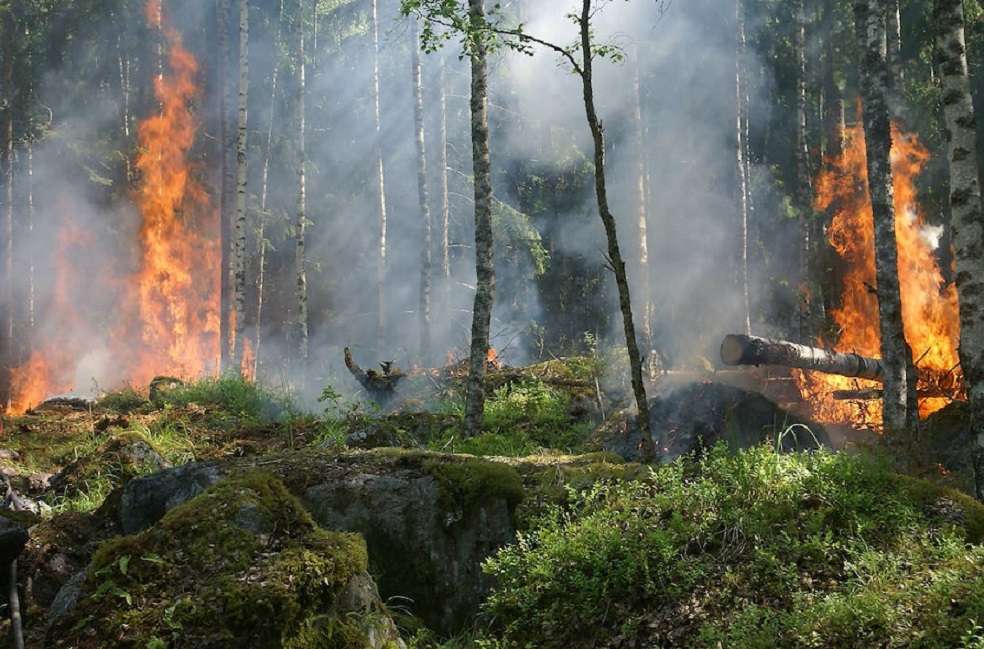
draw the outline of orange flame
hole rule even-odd
[[[161,106],[160,113],[142,121],[138,131],[141,148],[134,164],[142,176],[135,197],[143,218],[140,234],[143,252],[142,264],[135,280],[142,346],[138,361],[130,373],[130,381],[143,385],[162,371],[186,378],[201,376],[215,371],[219,350],[219,249],[217,243],[218,223],[206,192],[195,177],[188,157],[199,126],[189,105],[200,94],[195,82],[198,70],[197,60],[183,47],[181,36],[174,29],[161,25],[169,50],[170,75],[155,78],[155,94]],[[160,18],[159,0],[149,0],[147,7],[148,20],[154,26]]]
[[[138,131],[140,147],[134,163],[141,176],[133,196],[142,216],[139,234],[140,263],[137,272],[113,283],[122,283],[122,306],[117,307],[119,322],[102,343],[114,359],[115,379],[135,385],[147,385],[155,375],[164,373],[191,379],[216,372],[219,354],[219,327],[220,261],[218,217],[189,160],[199,126],[191,107],[200,94],[196,82],[198,62],[183,46],[181,36],[163,20],[160,0],[148,0],[145,6],[147,24],[162,31],[168,50],[167,70],[154,78],[155,93],[161,111],[141,122]],[[68,331],[81,321],[72,306],[77,297],[63,284],[83,273],[74,267],[62,248],[83,238],[67,217],[58,238],[56,290],[50,313],[60,328],[39,344],[25,366],[14,370],[10,414],[19,414],[54,393],[71,390],[80,356],[97,340],[75,341]],[[104,329],[98,322],[83,322],[91,332]]]
[[[943,407],[953,398],[959,397],[958,353],[959,329],[958,305],[955,287],[944,282],[936,254],[939,234],[925,224],[918,202],[916,179],[931,156],[914,135],[905,133],[893,124],[892,167],[902,305],[905,333],[922,376],[942,379],[945,384],[932,386],[948,393],[949,397],[921,399],[920,414],[925,416]],[[844,150],[839,158],[827,160],[816,184],[815,209],[835,213],[828,232],[829,242],[847,266],[840,306],[830,314],[840,333],[833,345],[836,350],[880,357],[880,336],[877,299],[875,294],[874,225],[867,179],[866,150],[863,127],[856,125],[847,129]],[[859,403],[837,401],[832,398],[832,391],[878,389],[881,384],[844,377],[816,373],[796,372],[800,388],[818,420],[878,426],[881,420],[881,404],[878,400]]]

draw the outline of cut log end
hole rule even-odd
[[[745,349],[748,343],[748,336],[740,335],[726,335],[722,342],[720,352],[722,361],[727,365],[733,366],[742,364],[742,357]]]

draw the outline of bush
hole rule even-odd
[[[984,620],[984,548],[977,545],[984,507],[956,493],[913,480],[899,480],[882,461],[831,453],[779,455],[763,446],[730,456],[720,447],[700,461],[683,460],[654,470],[649,480],[598,485],[582,495],[568,508],[552,507],[516,544],[499,552],[484,568],[499,584],[486,605],[505,647],[590,647],[616,635],[627,639],[624,646],[768,648],[773,647],[957,647],[976,633],[975,620]]]

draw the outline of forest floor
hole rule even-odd
[[[776,422],[781,411],[757,395],[701,382],[656,397],[680,448],[653,467],[635,464],[631,446],[610,441],[633,433],[624,398],[591,358],[577,358],[493,372],[483,435],[462,440],[459,385],[425,378],[407,384],[407,397],[385,411],[349,403],[332,390],[324,391],[322,415],[298,412],[286,398],[235,378],[207,380],[147,395],[129,388],[92,402],[43,406],[21,417],[2,420],[0,468],[14,490],[39,506],[20,570],[29,647],[185,647],[476,647],[954,647],[984,649],[984,508],[953,486],[966,488],[968,467],[958,447],[965,414],[958,406],[929,422],[918,446],[788,452],[782,437],[792,419],[763,432],[760,419]],[[194,607],[192,599],[217,601],[216,607]],[[701,434],[678,435],[681,421]]]

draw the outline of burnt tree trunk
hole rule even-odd
[[[863,120],[867,146],[868,181],[875,226],[876,289],[878,298],[882,364],[884,368],[884,423],[886,431],[902,435],[915,424],[917,405],[912,397],[915,387],[910,350],[904,336],[899,279],[891,164],[890,159],[892,138],[888,102],[892,87],[892,79],[882,47],[884,40],[884,0],[856,0],[854,6],[857,34],[863,56],[860,68],[861,89],[864,102]]]
[[[8,7],[4,13],[1,32],[2,42],[3,72],[2,76],[3,96],[5,105],[0,123],[0,169],[2,173],[3,193],[1,198],[3,225],[3,266],[4,272],[2,306],[3,321],[0,336],[3,350],[0,362],[3,372],[1,391],[8,403],[11,397],[12,373],[15,363],[15,324],[13,260],[14,250],[14,208],[13,204],[14,120],[15,95],[14,88],[14,52],[16,23],[12,8]]]
[[[768,339],[745,335],[727,335],[723,340],[720,351],[722,361],[727,365],[771,365],[808,370],[859,378],[882,381],[884,377],[883,365],[879,360],[854,354],[841,353],[785,341]]]

